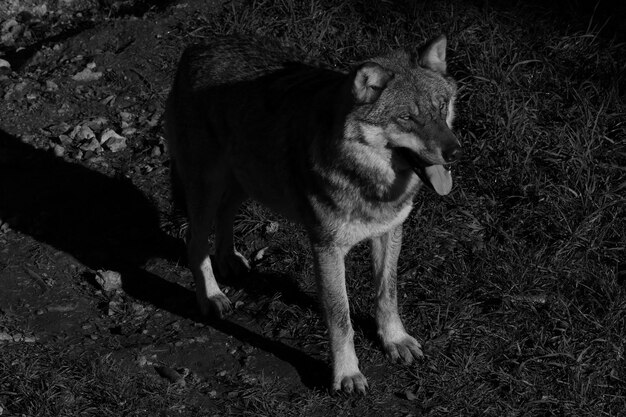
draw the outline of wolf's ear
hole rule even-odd
[[[393,74],[374,62],[368,62],[361,65],[356,71],[354,78],[352,90],[355,100],[359,104],[370,104],[377,100],[391,78],[393,78]]]
[[[418,63],[421,67],[442,73],[446,73],[447,66],[446,61],[446,51],[447,41],[446,36],[442,34],[437,38],[428,44],[420,54],[418,61]]]

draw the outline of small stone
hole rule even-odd
[[[80,140],[89,140],[95,138],[96,136],[92,129],[88,126],[86,125],[82,125],[79,129],[76,135],[76,138]]]
[[[264,258],[265,254],[269,247],[266,246],[258,250],[253,259],[254,259],[255,262],[259,262],[260,261]]]
[[[55,156],[59,157],[63,157],[65,153],[65,148],[62,146],[58,144],[54,144],[52,148],[53,148],[53,152]]]
[[[78,304],[66,304],[64,305],[56,305],[50,306],[46,309],[50,312],[65,312],[74,311],[78,306]]]
[[[68,135],[62,134],[58,136],[58,138],[61,143],[66,146],[71,144],[72,142],[72,140]]]
[[[144,306],[138,303],[132,303],[131,307],[133,311],[134,314],[138,315],[142,315],[145,313],[145,309]]]
[[[157,145],[156,145],[152,148],[151,153],[151,155],[152,157],[156,157],[161,156],[162,152],[159,146]]]
[[[92,131],[97,132],[101,131],[108,122],[108,119],[102,116],[100,116],[93,119],[89,120],[83,122],[83,125],[89,127]]]
[[[11,70],[11,66],[9,62],[3,59],[0,59],[0,69],[5,69],[10,71]]]
[[[417,399],[417,395],[413,392],[409,390],[408,390],[404,392],[406,399],[410,401],[413,401]]]
[[[265,230],[267,234],[272,234],[276,233],[279,229],[279,223],[274,221],[272,221],[266,226]]]
[[[30,144],[35,140],[36,136],[34,135],[29,134],[25,134],[20,137],[20,139],[23,143]]]
[[[56,91],[60,88],[58,86],[54,81],[50,80],[47,80],[46,83],[46,90],[51,92]]]
[[[123,136],[130,136],[134,135],[137,131],[137,129],[133,127],[128,127],[124,129],[123,130],[122,132]]]
[[[124,111],[119,112],[122,122],[130,123],[133,120],[135,116],[132,113]]]
[[[0,32],[2,33],[6,33],[10,31],[14,27],[19,25],[19,24],[16,19],[12,18],[8,19],[1,24],[0,27]]]
[[[113,103],[116,97],[115,95],[110,95],[100,101],[102,105],[109,105]]]
[[[95,68],[95,64],[89,63],[87,67],[73,76],[73,80],[80,82],[88,82],[95,81],[99,79],[103,76],[103,72],[94,72],[92,68]]]
[[[112,129],[106,129],[102,134],[100,139],[100,143],[104,145],[112,152],[118,152],[126,148],[126,138],[118,134]]]
[[[80,149],[86,152],[95,152],[101,148],[99,143],[95,137],[90,140],[90,141],[86,142],[80,146]]]
[[[47,127],[45,129],[54,135],[58,135],[65,134],[71,129],[71,125],[65,122],[61,122],[61,123],[55,125],[51,125]]]
[[[120,289],[122,288],[122,281],[120,272],[112,271],[98,270],[96,274],[95,280],[101,287],[105,292],[108,292]]]

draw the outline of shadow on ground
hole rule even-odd
[[[184,251],[182,242],[167,235],[160,230],[158,214],[151,202],[127,178],[111,178],[77,164],[69,163],[47,152],[39,150],[0,130],[0,218],[13,229],[27,234],[71,255],[91,269],[108,269],[122,272],[124,291],[131,296],[179,316],[201,322],[193,292],[177,284],[145,271],[142,267],[147,260],[156,257],[179,261]],[[306,386],[310,388],[323,388],[328,380],[328,368],[325,363],[285,344],[268,339],[230,320],[210,320],[208,324],[220,331],[271,354],[293,366]],[[295,296],[295,301],[306,302],[307,296]],[[265,287],[264,292],[277,292],[275,287]],[[256,293],[258,286],[251,279],[251,287]],[[269,277],[259,276],[262,281],[269,282]]]

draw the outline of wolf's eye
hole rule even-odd
[[[412,117],[408,114],[402,114],[404,115],[400,115],[398,118],[403,121],[409,121],[411,118]]]

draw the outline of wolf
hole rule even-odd
[[[237,209],[247,197],[253,198],[303,227],[310,241],[321,309],[329,333],[332,364],[332,390],[365,393],[368,387],[355,352],[346,285],[344,257],[353,246],[366,239],[370,241],[375,289],[377,334],[389,359],[409,363],[423,356],[420,343],[405,330],[398,311],[396,281],[403,223],[410,213],[414,196],[424,183],[442,196],[452,189],[451,164],[459,159],[461,146],[452,129],[457,86],[446,70],[446,37],[442,35],[425,45],[420,52],[399,50],[364,61],[346,73],[308,62],[275,42],[223,36],[201,45],[190,45],[182,55],[166,106],[166,134],[170,151],[173,185],[184,200],[189,223],[187,241],[189,267],[195,280],[198,304],[202,313],[221,317],[231,311],[231,303],[216,283],[216,277],[243,274],[251,268],[247,260],[234,246],[233,225]],[[213,262],[211,258],[210,232],[215,230]]]

